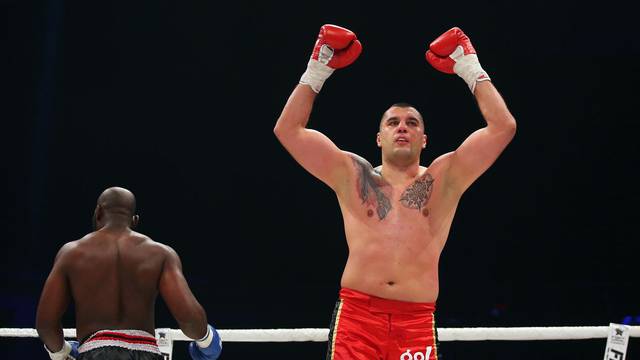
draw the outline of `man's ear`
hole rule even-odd
[[[101,223],[103,212],[102,206],[98,204],[94,210],[94,213],[92,219],[92,223],[94,230],[99,230],[101,227],[100,223]]]

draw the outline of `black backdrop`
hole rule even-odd
[[[607,325],[610,321],[639,324],[637,207],[638,191],[636,126],[640,52],[632,7],[621,3],[513,2],[288,2],[139,1],[135,2],[41,1],[2,0],[2,163],[5,181],[2,268],[0,327],[33,327],[39,292],[59,246],[90,231],[90,219],[97,195],[109,185],[125,186],[137,195],[141,218],[140,231],[176,249],[183,259],[185,275],[217,328],[327,327],[347,253],[340,214],[333,192],[297,165],[274,138],[272,128],[286,100],[304,70],[319,27],[326,22],[345,26],[357,33],[365,49],[356,64],[331,76],[316,102],[310,125],[328,135],[337,145],[379,164],[379,152],[374,141],[380,115],[392,102],[413,102],[426,118],[429,141],[422,164],[455,147],[484,122],[463,80],[436,72],[423,60],[427,43],[456,24],[470,36],[483,64],[518,121],[518,135],[493,167],[479,179],[463,197],[440,263],[441,281],[438,315],[440,327],[488,326]],[[576,341],[443,343],[446,359],[601,359],[606,340]],[[247,344],[227,342],[222,359],[318,359],[324,357],[324,343]],[[3,358],[47,358],[38,339],[0,339]],[[159,299],[157,326],[177,327]],[[640,343],[634,338],[629,348],[630,359],[640,353]],[[186,359],[185,343],[177,343],[175,359]],[[70,311],[63,326],[74,327]]]

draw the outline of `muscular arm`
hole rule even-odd
[[[350,160],[347,154],[339,149],[330,139],[320,132],[306,128],[315,98],[317,94],[307,85],[298,85],[289,98],[274,128],[274,133],[281,143],[297,162],[313,175],[335,190],[347,168]]]
[[[39,336],[48,349],[54,353],[62,349],[64,339],[61,321],[70,301],[71,295],[65,268],[65,261],[66,255],[72,245],[69,243],[62,247],[57,255],[52,269],[44,285],[38,305],[36,319],[36,328]]]
[[[480,110],[488,126],[473,132],[451,155],[451,161],[448,173],[449,184],[455,189],[461,192],[465,190],[484,172],[492,165],[514,136],[516,129],[516,121],[509,111],[503,99],[490,81],[478,82],[474,93]]]
[[[207,329],[207,320],[205,311],[196,299],[190,289],[183,274],[181,262],[176,252],[167,246],[167,253],[159,283],[159,291],[168,308],[178,323],[180,328],[185,335],[193,339],[200,339],[206,335]]]

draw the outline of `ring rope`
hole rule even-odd
[[[485,341],[490,340],[509,341],[514,340],[518,341],[525,340],[563,340],[608,338],[609,326],[562,326],[560,327],[486,327],[464,328],[438,328],[438,340],[443,341]],[[324,342],[328,340],[328,328],[295,328],[293,329],[228,329],[218,330],[222,340],[226,342]],[[38,337],[36,330],[29,328],[0,328],[0,337]],[[183,334],[179,329],[157,329],[168,331],[174,341],[192,341],[192,339]],[[630,332],[630,337],[640,337],[640,326],[629,326]],[[64,329],[64,337],[69,338],[76,338],[76,329]]]

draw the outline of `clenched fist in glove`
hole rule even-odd
[[[215,360],[220,356],[222,349],[222,342],[217,330],[210,325],[207,325],[207,332],[204,338],[190,343],[188,348],[190,355],[193,360]]]
[[[441,35],[430,44],[429,49],[426,53],[426,59],[433,67],[442,72],[450,74],[454,73],[461,77],[467,84],[473,94],[477,82],[482,81],[490,80],[488,74],[482,69],[475,51],[469,39],[460,28],[454,27]]]
[[[49,355],[52,360],[76,360],[79,354],[78,348],[79,346],[79,341],[64,341],[62,347],[59,351],[55,352],[51,352],[45,345],[45,349]]]
[[[321,28],[306,70],[300,79],[300,83],[309,85],[315,93],[319,93],[325,80],[332,74],[334,70],[348,66],[355,61],[362,51],[362,46],[353,32],[347,29],[335,25],[325,24]]]

